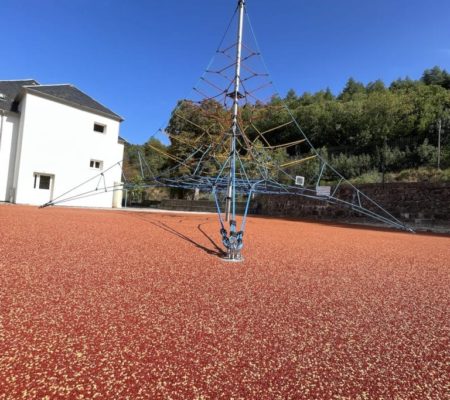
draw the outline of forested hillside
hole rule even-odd
[[[247,115],[258,113],[261,126],[283,125],[290,118],[287,109],[274,113],[275,106],[284,101],[312,143],[329,162],[345,176],[357,182],[378,182],[382,180],[450,180],[450,73],[437,67],[425,71],[419,80],[399,79],[386,86],[380,79],[365,85],[350,78],[341,93],[336,96],[327,89],[314,93],[297,94],[291,89],[283,99],[274,97],[266,104],[248,104],[241,110],[241,118],[245,120]],[[135,151],[140,149],[146,163],[155,173],[183,159],[192,151],[193,141],[200,133],[192,123],[184,123],[172,118],[166,130],[179,139],[166,146],[154,138],[140,146],[127,146],[126,169],[128,176],[138,175],[140,164]],[[220,104],[210,101],[200,104],[183,101],[178,104],[177,113],[186,117],[186,121],[195,121],[205,117],[203,111],[213,109],[217,119],[211,122],[209,133],[213,136],[224,128],[220,120],[226,120],[228,116]],[[288,124],[267,137],[268,145],[276,147],[282,141],[297,140],[298,134]],[[307,156],[304,147],[301,144],[277,151],[277,158],[289,160]],[[316,165],[305,166],[305,175],[315,172]],[[245,133],[252,139],[257,137],[258,132],[250,129]]]

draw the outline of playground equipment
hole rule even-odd
[[[44,205],[49,206],[85,196],[95,195],[105,191],[157,187],[168,187],[209,193],[214,199],[216,205],[222,242],[226,250],[225,261],[241,261],[245,230],[250,203],[254,195],[296,195],[350,208],[359,213],[397,228],[412,231],[407,226],[345,179],[314,147],[289,108],[281,99],[272,82],[258,46],[244,0],[238,0],[234,14],[211,62],[193,90],[193,98],[181,100],[172,114],[168,125],[157,133],[167,135],[171,143],[169,152],[147,144],[166,159],[168,167],[162,172],[153,172],[142,155],[138,154],[141,176],[139,183],[130,182],[124,175],[125,183],[82,191],[78,194],[73,191],[96,178],[89,180]],[[280,122],[273,126],[264,126],[267,113],[280,116],[272,119]],[[246,207],[242,216],[237,216],[236,205],[238,200],[245,201]],[[352,198],[341,196],[339,188],[343,185],[351,188]],[[236,32],[230,36],[231,28],[235,24]],[[120,162],[110,168],[121,168]],[[106,170],[98,176],[105,178]],[[243,40],[248,36],[252,44]],[[249,29],[245,32],[245,20]]]

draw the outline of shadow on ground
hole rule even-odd
[[[211,243],[212,247],[213,248],[207,247],[196,241],[190,237],[184,234],[172,227],[160,221],[150,221],[147,219],[137,215],[131,215],[127,213],[126,215],[157,227],[158,228],[170,233],[175,236],[182,239],[205,252],[210,255],[213,255],[221,257],[226,254],[204,229],[202,227],[205,223],[198,224],[197,227],[198,231]]]

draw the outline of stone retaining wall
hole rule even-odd
[[[140,206],[147,207],[162,209],[167,210],[173,210],[199,212],[216,212],[217,210],[216,205],[214,201],[204,200],[196,200],[174,199],[164,199],[160,201],[152,201],[146,200],[141,203]],[[243,214],[245,209],[246,203],[244,202],[236,202],[236,210],[237,214]],[[225,209],[225,205],[223,202],[220,205],[223,212]],[[250,214],[254,213],[254,206],[249,209]]]
[[[406,223],[414,225],[437,225],[450,226],[450,183],[390,183],[388,184],[372,184],[358,185],[359,189],[382,206],[393,215]],[[319,201],[298,196],[282,196],[260,195],[255,197],[254,204],[258,214],[266,215],[329,220],[358,221],[365,222],[367,217],[362,216],[349,209]],[[338,197],[351,201],[352,191],[349,186],[342,185],[338,190]]]

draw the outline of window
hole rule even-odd
[[[40,175],[39,185],[39,189],[43,189],[48,190],[50,189],[50,185],[51,177],[47,175]]]
[[[90,168],[97,169],[103,169],[103,162],[98,160],[90,160]]]
[[[38,173],[34,174],[34,186],[35,190],[37,188],[45,190],[50,190],[52,176],[51,175],[37,174]]]
[[[106,132],[106,125],[105,125],[98,123],[94,123],[94,128],[93,128],[95,132],[104,133]]]

